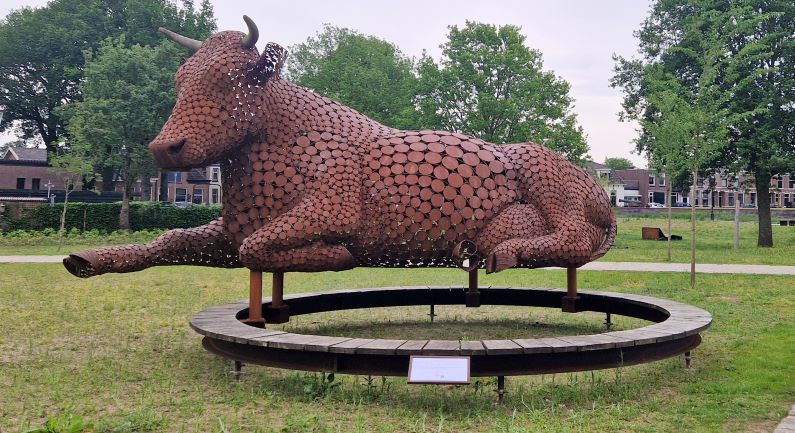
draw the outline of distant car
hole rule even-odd
[[[747,208],[754,208],[757,206],[753,203],[744,203],[742,207]]]
[[[665,205],[660,203],[652,202],[648,204],[649,209],[650,208],[665,208]]]
[[[674,207],[692,207],[689,203],[685,202],[676,202],[674,205]]]
[[[192,203],[185,201],[177,201],[179,202],[174,202],[174,205],[177,207],[182,208],[186,208],[192,205]]]

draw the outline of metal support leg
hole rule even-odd
[[[240,361],[235,360],[234,363],[234,370],[233,372],[235,380],[239,381],[241,377],[242,373],[243,363]]]
[[[498,376],[497,379],[497,399],[496,404],[500,405],[504,404],[504,397],[506,393],[505,384],[505,376]]]
[[[692,361],[691,351],[686,351],[684,354],[685,363],[685,367],[686,369],[690,369],[691,367],[691,359]]]
[[[249,311],[248,318],[242,321],[251,326],[263,328],[265,327],[265,323],[262,312],[262,273],[258,271],[250,271],[250,278],[249,303]]]
[[[565,312],[573,313],[577,312],[577,302],[580,298],[577,294],[577,268],[567,268],[567,294],[562,299],[562,311]]]
[[[284,276],[284,272],[274,272],[272,276],[272,286],[271,305],[266,308],[265,315],[265,320],[269,323],[285,323],[289,321],[290,314],[289,311],[289,306],[283,303]]]
[[[607,330],[610,330],[612,325],[611,317],[611,313],[607,312],[606,315],[605,323]]]
[[[466,297],[465,302],[466,307],[478,307],[481,305],[480,300],[480,296],[478,278],[478,269],[476,268],[468,271],[468,289],[466,293]]]
[[[436,315],[435,312],[435,306],[434,304],[430,304],[430,311],[428,315],[430,318],[430,322],[433,323]]]

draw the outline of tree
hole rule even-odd
[[[571,160],[581,162],[588,149],[582,128],[577,125],[576,116],[571,112],[573,100],[569,95],[569,84],[549,71],[544,71],[541,53],[526,46],[519,27],[507,25],[501,27],[468,21],[464,27],[450,26],[447,43],[442,45],[443,57],[439,66],[427,54],[419,61],[420,88],[418,100],[425,125],[474,135],[495,143],[534,141],[545,145],[559,152]]]
[[[50,155],[49,162],[51,166],[50,171],[64,181],[64,201],[60,221],[58,251],[62,249],[65,233],[65,225],[69,196],[71,192],[82,187],[84,183],[90,181],[94,178],[93,166],[93,162],[90,156],[91,149],[84,145],[73,145],[68,150],[61,147],[61,153]]]
[[[206,37],[215,27],[211,6],[207,0],[203,1],[199,11],[195,10],[191,1],[184,2],[182,8],[166,0],[53,0],[44,7],[35,9],[25,8],[13,11],[0,23],[0,105],[7,109],[0,125],[0,132],[17,125],[22,139],[40,137],[50,153],[54,153],[64,132],[64,124],[56,109],[60,106],[81,99],[79,84],[83,78],[85,62],[84,51],[97,48],[103,39],[125,34],[127,44],[156,44],[160,41],[156,33],[157,26],[166,26],[187,36],[198,38]]]
[[[355,31],[326,24],[322,32],[291,48],[292,53],[288,61],[287,74],[291,80],[300,85],[337,100],[388,126],[403,129],[417,128],[418,116],[413,103],[416,84],[412,60],[403,55],[395,45],[372,36],[363,35]]]
[[[80,86],[84,101],[70,103],[57,112],[66,119],[71,145],[86,146],[91,149],[94,161],[101,161],[104,166],[112,167],[124,183],[123,203],[120,218],[120,228],[129,229],[129,202],[135,181],[152,176],[156,171],[147,147],[167,118],[175,101],[172,78],[180,60],[180,49],[168,41],[162,41],[157,47],[126,46],[124,37],[104,41],[95,56],[87,52],[85,80]],[[114,179],[103,179],[104,183]]]
[[[649,101],[651,89],[646,79],[655,67],[692,92],[702,84],[705,65],[714,69],[711,86],[713,90],[722,92],[721,105],[733,119],[728,126],[727,147],[708,164],[713,170],[741,165],[755,177],[759,208],[759,246],[772,246],[772,232],[769,207],[769,187],[772,176],[795,169],[795,112],[792,108],[795,100],[795,44],[791,37],[791,30],[795,25],[795,3],[777,0],[759,2],[751,0],[720,1],[706,0],[657,0],[638,34],[643,59],[627,60],[616,56],[617,65],[612,84],[624,89],[624,118],[650,120],[657,111]],[[644,130],[637,145],[642,148],[652,137]]]
[[[612,170],[618,170],[633,169],[634,167],[633,163],[629,160],[625,158],[617,157],[609,157],[604,159],[604,165],[608,166]]]

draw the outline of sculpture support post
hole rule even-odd
[[[249,313],[248,317],[244,322],[250,326],[264,327],[265,322],[262,313],[262,273],[258,271],[250,271],[249,303]]]
[[[465,295],[465,303],[466,307],[478,307],[481,305],[478,279],[478,271],[477,267],[473,269],[468,271],[468,289]]]
[[[289,306],[283,303],[284,272],[276,271],[272,275],[271,304],[266,308],[265,315],[265,321],[268,323],[273,323],[275,324],[288,322],[290,317]]]
[[[577,312],[577,302],[580,298],[577,294],[577,269],[572,267],[567,268],[567,294],[562,299],[562,311],[565,312],[573,313]]]

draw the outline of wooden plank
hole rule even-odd
[[[305,344],[304,350],[308,351],[325,352],[329,351],[330,346],[342,343],[352,339],[348,337],[319,336],[314,336],[315,338]]]
[[[467,340],[459,342],[461,346],[460,351],[462,355],[486,355],[486,350],[481,341],[465,341]]]
[[[333,345],[329,347],[329,352],[336,353],[344,353],[353,354],[357,348],[364,344],[374,341],[374,339],[353,338],[353,339],[340,343]]]
[[[422,348],[428,343],[428,340],[408,340],[395,350],[398,355],[415,355],[421,353]]]
[[[567,342],[557,338],[553,337],[547,337],[538,339],[539,342],[546,344],[552,348],[552,352],[563,352],[576,351],[577,347]]]
[[[356,354],[396,354],[396,349],[406,342],[406,340],[384,339],[376,339],[362,345],[355,349]]]
[[[538,339],[512,339],[515,343],[522,347],[524,353],[549,353],[553,351],[550,345]]]
[[[425,346],[422,351],[422,355],[439,355],[444,356],[448,355],[451,356],[460,354],[460,342],[457,340],[430,340]]]
[[[487,355],[496,355],[507,354],[522,353],[522,347],[516,343],[510,340],[481,340],[486,350]]]

